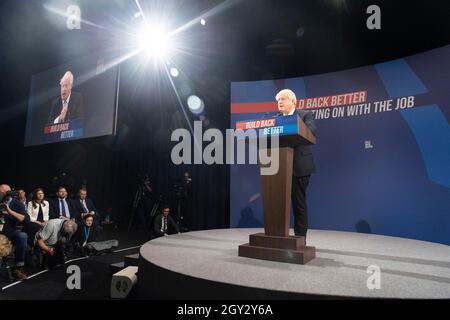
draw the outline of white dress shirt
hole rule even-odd
[[[62,205],[64,205],[65,212],[66,216],[65,217],[69,219],[71,218],[71,213],[70,213],[67,201],[67,198],[61,199],[62,198],[58,198],[58,202],[60,211],[60,218],[63,217],[64,217],[63,214]]]

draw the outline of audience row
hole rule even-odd
[[[99,215],[91,199],[87,198],[87,192],[84,188],[79,190],[77,199],[68,199],[66,187],[58,187],[57,198],[47,202],[43,188],[39,188],[33,191],[31,201],[27,201],[25,190],[20,190],[17,198],[11,195],[11,187],[3,183],[0,187],[0,197],[3,225],[1,233],[8,238],[14,247],[14,262],[13,275],[18,281],[27,278],[24,268],[27,252],[34,250],[43,255],[45,261],[52,260],[63,262],[65,258],[65,251],[68,246],[78,245],[82,249],[89,241],[95,241],[96,231],[99,227]]]

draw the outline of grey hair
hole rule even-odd
[[[10,255],[12,250],[12,245],[10,241],[5,235],[1,234],[0,235],[0,257],[6,257]]]
[[[77,230],[77,226],[76,222],[75,222],[71,220],[67,220],[63,225],[63,231],[70,236],[72,236]]]
[[[62,81],[67,79],[70,83],[72,87],[73,86],[74,78],[73,73],[72,75],[71,71],[66,71],[62,78],[60,80],[60,85]]]
[[[288,89],[284,89],[280,91],[279,91],[275,97],[276,101],[277,99],[277,102],[280,96],[285,94],[293,101],[294,101],[295,106],[297,103],[297,99],[295,94],[292,90]]]

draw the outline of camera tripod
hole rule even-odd
[[[142,200],[144,196],[144,188],[143,186],[139,186],[135,194],[133,202],[132,210],[128,226],[128,230],[130,230],[133,224],[134,219],[137,209],[142,202]],[[149,216],[150,220],[153,218],[157,211],[161,201],[161,197],[162,196],[158,197],[153,206]]]

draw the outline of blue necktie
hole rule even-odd
[[[64,203],[62,199],[60,199],[61,209],[62,216],[67,217],[67,216]]]

